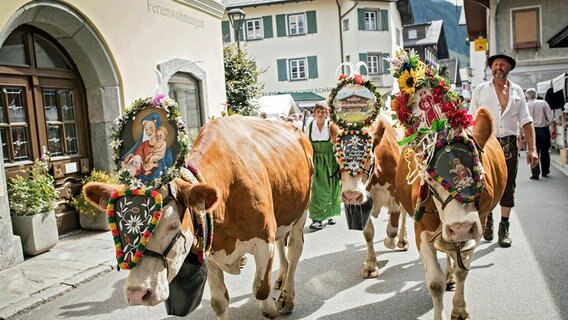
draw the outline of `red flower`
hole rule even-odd
[[[470,126],[474,123],[472,115],[468,113],[465,109],[462,109],[455,112],[455,113],[450,116],[450,125],[453,127],[457,127],[466,128]]]
[[[345,80],[343,79],[347,78],[347,75],[345,74],[341,74],[338,79],[340,81]]]
[[[357,84],[361,84],[359,85],[363,84],[363,78],[360,74],[356,74],[354,77],[354,82]]]

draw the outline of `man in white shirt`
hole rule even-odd
[[[509,218],[514,202],[515,181],[517,176],[518,156],[517,136],[519,126],[523,129],[527,144],[527,162],[532,168],[538,164],[538,157],[535,144],[535,134],[531,116],[521,87],[511,82],[508,78],[509,72],[514,69],[516,62],[512,57],[501,54],[488,57],[487,64],[492,69],[493,79],[477,86],[473,92],[470,107],[471,114],[475,114],[476,110],[481,107],[487,107],[494,119],[494,126],[493,130],[503,149],[507,165],[508,176],[506,188],[500,202],[501,210],[501,220],[498,233],[500,247],[511,247],[512,241],[509,236]],[[488,241],[493,240],[493,218],[491,213],[488,218],[483,238]]]
[[[549,149],[551,145],[551,133],[550,126],[552,125],[552,130],[555,134],[556,127],[551,108],[545,100],[536,100],[537,91],[533,88],[530,88],[526,90],[525,94],[529,111],[533,119],[533,123],[535,130],[536,149],[540,160],[540,165],[538,164],[530,170],[532,171],[531,179],[538,180],[541,173],[543,177],[547,177],[550,172],[550,158]]]

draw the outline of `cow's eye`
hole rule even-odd
[[[179,227],[179,222],[177,221],[175,221],[171,223],[169,227],[170,230],[177,230]]]

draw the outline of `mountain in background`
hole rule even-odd
[[[410,0],[414,17],[414,23],[424,23],[442,19],[444,31],[446,37],[448,48],[450,51],[450,57],[455,58],[459,58],[461,68],[469,66],[469,46],[466,42],[466,31],[465,26],[459,26],[459,19],[461,11],[461,6],[456,6],[449,2],[441,0]]]

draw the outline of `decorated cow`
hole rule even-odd
[[[455,288],[451,318],[456,319],[469,319],[470,315],[467,306],[464,293],[465,282],[475,249],[482,235],[488,214],[496,206],[504,191],[507,174],[504,156],[498,143],[492,132],[492,117],[486,109],[480,109],[475,118],[475,126],[472,116],[467,113],[463,100],[448,86],[436,67],[422,62],[414,52],[399,51],[391,62],[401,91],[393,102],[393,107],[406,136],[400,143],[405,146],[397,168],[396,185],[397,198],[406,211],[414,215],[416,243],[425,270],[427,286],[434,304],[434,319],[443,319],[443,295],[446,290]],[[442,271],[437,256],[438,251],[447,254],[446,270]]]
[[[406,235],[405,222],[406,214],[401,214],[401,208],[395,198],[395,170],[399,162],[400,150],[397,141],[397,134],[388,119],[378,113],[383,102],[373,83],[356,72],[362,65],[353,66],[345,63],[351,71],[350,75],[340,74],[338,83],[328,98],[333,124],[331,134],[335,141],[336,159],[339,165],[339,173],[342,184],[342,199],[345,205],[348,228],[362,231],[367,245],[367,253],[363,270],[363,278],[373,278],[378,276],[378,265],[373,243],[375,231],[371,216],[377,218],[382,208],[387,208],[389,216],[384,243],[387,248],[393,249],[397,247],[405,250],[409,247]]]
[[[312,150],[309,142],[299,129],[286,123],[239,116],[223,117],[212,120],[202,128],[189,154],[185,152],[188,147],[187,135],[176,104],[173,100],[160,96],[138,101],[117,120],[118,128],[114,134],[114,157],[120,168],[119,173],[124,185],[112,185],[101,183],[90,183],[84,186],[83,192],[94,205],[108,201],[107,211],[116,246],[118,268],[131,270],[123,288],[128,304],[153,306],[165,301],[168,314],[185,316],[199,305],[206,278],[211,292],[211,305],[218,319],[229,319],[229,295],[224,282],[224,273],[240,274],[241,258],[246,254],[253,254],[256,267],[252,288],[254,297],[259,300],[262,314],[269,318],[277,318],[280,312],[289,312],[293,309],[295,296],[294,275],[303,247],[303,228],[306,220],[312,173]],[[271,296],[271,276],[275,250],[281,254],[275,289],[281,289],[277,302]],[[138,161],[142,162],[137,170],[132,170]],[[158,138],[162,127],[167,132]],[[165,139],[165,145],[160,146],[161,137]],[[128,162],[136,156],[137,162]]]

